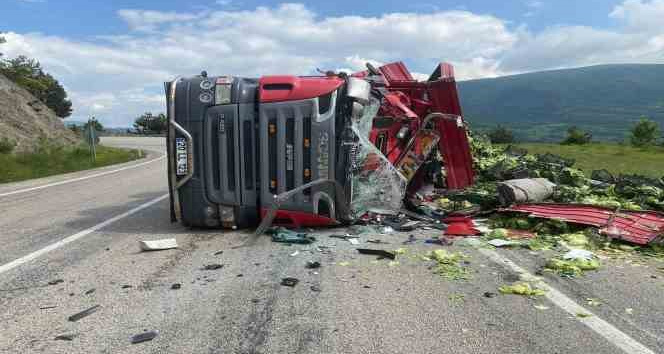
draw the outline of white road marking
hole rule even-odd
[[[9,192],[4,193],[0,193],[0,197],[18,194],[46,188],[60,185],[79,181],[102,176],[126,170],[135,168],[157,161],[165,158],[165,155],[160,156],[160,157],[147,161],[138,164],[127,166],[117,169],[103,172],[95,174],[72,179],[56,182],[44,185],[37,186],[29,188],[21,189]]]
[[[147,202],[125,212],[77,233],[67,237],[61,240],[6,264],[0,266],[0,274],[33,260],[45,254],[86,236],[102,228],[151,206],[160,201],[168,197],[170,195],[166,194]]]
[[[519,274],[524,281],[537,281],[537,286],[546,291],[545,296],[553,303],[574,317],[579,321],[617,347],[630,354],[654,354],[654,352],[628,335],[583,307],[567,296],[538,278],[507,258],[499,254],[494,250],[479,248],[478,251],[497,263],[505,266],[511,270]],[[577,316],[578,313],[590,314],[592,316],[582,318]]]

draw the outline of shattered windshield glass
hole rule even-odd
[[[380,101],[373,98],[363,108],[358,115],[353,117],[351,129],[356,138],[353,154],[351,170],[351,201],[350,210],[354,217],[359,217],[370,209],[380,209],[390,211],[399,211],[405,193],[407,183],[406,179],[369,139],[369,135],[372,127],[373,121],[380,107]]]

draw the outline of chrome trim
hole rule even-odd
[[[169,162],[171,165],[171,172],[170,177],[172,182],[170,192],[173,197],[173,209],[177,220],[180,221],[182,220],[181,206],[180,205],[178,189],[190,179],[192,178],[194,169],[193,156],[193,140],[191,134],[187,131],[175,121],[175,96],[177,84],[182,78],[178,76],[171,82],[169,94],[168,116],[169,124],[185,136],[187,143],[187,150],[188,156],[187,161],[188,167],[187,174],[179,181],[177,181],[176,168],[176,162],[173,154]],[[174,149],[173,145],[175,140],[175,131],[169,128],[167,138],[167,144],[170,144],[169,148]]]

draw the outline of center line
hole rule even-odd
[[[169,194],[165,194],[116,216],[77,233],[47,246],[41,249],[6,264],[0,266],[0,274],[33,260],[49,252],[59,248],[86,236],[102,228],[151,206],[169,196]]]

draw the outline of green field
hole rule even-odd
[[[81,146],[77,147],[65,147],[53,148],[36,153],[10,154],[0,154],[0,183],[4,183],[48,176],[58,174],[77,171],[130,161],[139,158],[139,154],[138,150],[121,149],[102,146],[97,146],[96,163],[91,161],[89,152],[87,146]]]
[[[575,167],[582,169],[589,176],[593,170],[601,169],[605,169],[614,174],[622,173],[627,174],[638,174],[653,177],[660,177],[664,176],[664,147],[654,147],[647,149],[638,149],[630,146],[624,145],[604,143],[594,143],[586,145],[565,145],[555,144],[525,143],[523,144],[515,144],[519,147],[527,149],[529,153],[536,154],[550,153],[577,160],[576,161]]]

